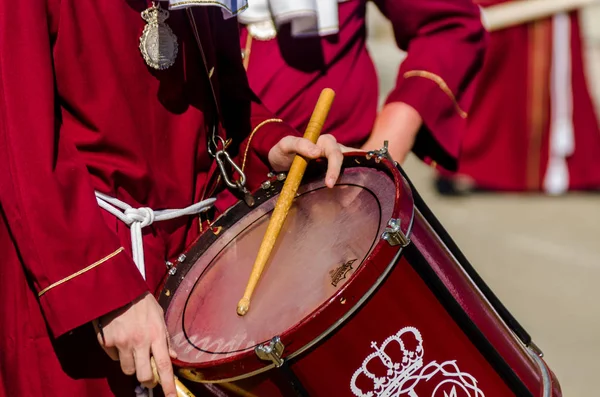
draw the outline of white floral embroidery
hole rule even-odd
[[[376,343],[372,341],[371,346],[375,351],[365,358],[361,367],[353,374],[350,386],[353,393],[359,397],[398,397],[404,395],[412,397],[420,397],[417,393],[418,385],[424,382],[428,382],[436,375],[445,378],[437,384],[430,397],[485,397],[484,393],[478,388],[476,379],[471,375],[460,370],[455,360],[446,361],[440,364],[434,361],[425,364],[423,358],[424,354],[423,339],[419,330],[413,327],[405,327],[395,334],[389,337],[378,347]],[[368,368],[373,359],[377,361],[386,368],[386,372],[381,374],[374,374]],[[357,386],[357,382],[361,377],[369,379],[372,384],[371,390],[363,390]],[[399,349],[395,355],[403,357],[397,362],[389,356],[390,351],[395,344]],[[411,349],[405,341],[411,341],[416,339],[416,347]],[[388,351],[388,346],[393,343]]]

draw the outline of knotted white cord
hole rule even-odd
[[[171,209],[155,211],[147,207],[135,208],[117,199],[96,191],[97,202],[100,207],[112,214],[127,225],[130,229],[132,244],[132,254],[134,262],[145,280],[146,277],[143,244],[142,229],[158,221],[170,220],[184,216],[188,216],[198,214],[211,208],[216,199],[214,198],[207,199],[182,209]]]
[[[149,226],[157,221],[171,220],[176,218],[198,214],[211,208],[216,199],[212,198],[202,201],[182,209],[171,209],[155,211],[147,207],[135,208],[115,198],[99,192],[95,192],[97,200],[99,206],[113,215],[126,224],[130,229],[132,244],[132,254],[134,262],[144,279],[146,279],[142,232],[143,228]],[[153,390],[144,388],[140,385],[135,390],[136,397],[153,397]]]

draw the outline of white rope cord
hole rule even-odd
[[[175,219],[184,216],[188,216],[198,214],[211,208],[216,199],[212,198],[202,201],[182,209],[171,209],[155,211],[147,207],[135,208],[117,199],[96,191],[96,196],[99,206],[113,215],[123,222],[130,228],[132,244],[132,253],[133,259],[144,279],[146,278],[143,244],[142,231],[143,228],[151,225],[155,222]]]
[[[172,220],[176,218],[198,214],[211,208],[216,199],[212,198],[202,201],[182,209],[171,209],[155,211],[147,207],[135,208],[115,198],[99,192],[95,192],[96,198],[99,206],[113,215],[126,224],[130,229],[132,244],[132,254],[134,262],[144,279],[146,278],[143,243],[142,229],[158,221]],[[136,387],[135,391],[136,397],[153,397],[153,390],[144,388],[140,385]]]

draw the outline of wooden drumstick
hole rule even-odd
[[[181,382],[175,375],[174,378],[177,395],[179,397],[195,397],[193,393],[185,386]],[[151,357],[151,365],[154,377],[154,383],[160,383],[160,379],[154,357]]]
[[[251,297],[256,287],[283,225],[292,204],[308,163],[306,159],[296,154],[287,177],[276,204],[256,259],[247,285],[243,296],[237,306],[237,313],[241,316],[245,315],[249,309]],[[335,94],[333,90],[329,89],[324,89],[321,93],[305,132],[304,137],[314,143],[316,143],[320,135],[324,123],[331,107]]]

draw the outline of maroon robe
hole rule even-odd
[[[332,87],[337,94],[325,127],[325,132],[333,134],[342,143],[349,146],[358,146],[366,140],[370,133],[376,117],[378,100],[378,88],[376,71],[366,47],[366,0],[351,0],[339,4],[339,34],[320,38],[291,38],[289,26],[283,28],[276,38],[268,41],[248,40],[248,31],[244,28],[240,39],[243,47],[250,47],[246,52],[250,85],[269,109],[301,131],[308,122],[314,102],[323,88]],[[472,82],[482,64],[486,40],[486,33],[481,23],[479,9],[469,0],[376,0],[376,4],[393,24],[396,41],[401,49],[409,53],[400,68],[396,86],[387,98],[387,102],[404,102],[416,109],[424,120],[424,128],[418,136],[414,152],[425,160],[432,159],[449,169],[454,169],[474,87]]]
[[[132,396],[136,379],[122,375],[119,364],[111,361],[100,348],[89,322],[126,304],[146,291],[154,291],[166,271],[165,260],[176,258],[199,233],[198,216],[157,223],[143,230],[147,279],[145,283],[132,260],[129,228],[96,205],[95,189],[137,207],[147,206],[155,209],[184,208],[213,192],[204,192],[212,162],[206,150],[206,132],[213,113],[208,73],[215,88],[223,118],[222,133],[232,140],[229,148],[239,165],[244,162],[250,188],[256,187],[268,172],[267,153],[282,136],[296,132],[288,125],[275,121],[254,129],[272,116],[251,96],[240,57],[239,34],[235,18],[223,22],[220,8],[193,8],[206,59],[205,69],[186,11],[171,12],[168,23],[179,38],[179,54],[175,66],[160,72],[147,67],[138,49],[139,39],[145,23],[139,15],[147,6],[146,0],[87,1],[73,0],[31,0],[0,3],[0,155],[4,164],[0,169],[0,302],[0,396]]]
[[[549,18],[491,33],[490,44],[483,70],[479,78],[477,91],[460,157],[459,173],[469,177],[477,187],[488,190],[511,191],[546,191],[544,180],[548,171],[553,113],[551,106],[552,92],[553,20]],[[572,75],[570,83],[572,91],[573,106],[572,123],[574,139],[574,151],[566,159],[568,170],[567,190],[600,189],[600,129],[587,84],[584,66],[581,33],[577,13],[572,13],[571,18],[570,52]],[[506,1],[488,0],[479,2],[483,5],[489,5]]]

